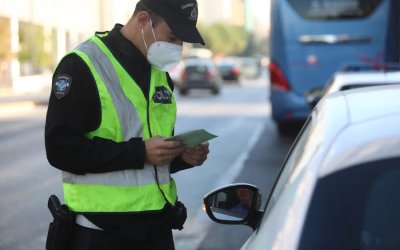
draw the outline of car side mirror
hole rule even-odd
[[[234,184],[216,189],[207,194],[204,198],[204,207],[209,217],[215,222],[223,224],[240,224],[247,225],[253,228],[254,231],[260,221],[262,213],[259,209],[261,205],[262,198],[259,189],[253,185],[241,183],[242,184]]]

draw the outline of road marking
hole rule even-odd
[[[24,112],[32,110],[35,108],[35,103],[33,102],[27,101],[29,102],[18,102],[14,103],[0,104],[0,117],[3,118],[6,116],[15,116],[20,115],[21,112]]]
[[[177,236],[175,240],[175,246],[177,250],[190,250],[197,249],[200,245],[207,235],[210,227],[211,227],[213,222],[209,219],[204,210],[200,208],[191,219],[189,217],[184,226],[185,228],[182,233]],[[260,123],[255,129],[253,134],[249,140],[247,145],[244,150],[235,161],[234,165],[231,166],[227,172],[224,173],[216,183],[213,188],[218,188],[225,185],[232,184],[239,175],[244,167],[245,163],[248,158],[250,153],[258,141],[261,135],[264,130],[266,125],[265,123]]]

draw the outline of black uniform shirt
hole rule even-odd
[[[53,90],[50,96],[45,128],[45,142],[47,157],[50,164],[58,169],[76,174],[95,173],[101,173],[129,169],[143,169],[145,160],[145,145],[142,138],[133,138],[126,142],[117,143],[113,141],[101,138],[87,139],[85,134],[99,127],[101,119],[101,108],[96,84],[88,67],[80,57],[75,54],[69,54],[62,59],[53,76],[53,88],[59,77],[68,77],[71,85],[63,97],[57,98]],[[117,24],[107,36],[101,38],[115,57],[140,87],[147,99],[150,83],[151,67],[146,58],[134,44],[125,38],[120,31],[122,25]],[[109,225],[119,231],[131,226],[127,222],[130,215],[121,215],[97,215],[89,216],[90,220],[104,228]],[[171,164],[171,173],[192,167],[192,166],[184,162],[178,157]],[[173,83],[167,73],[169,86],[173,89]],[[116,224],[123,224],[123,228],[115,228]]]

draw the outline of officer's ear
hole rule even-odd
[[[150,14],[146,11],[141,11],[136,14],[136,19],[135,17],[138,26],[142,28],[143,28],[147,25],[150,25]]]

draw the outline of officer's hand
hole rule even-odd
[[[198,166],[202,165],[207,158],[207,156],[209,152],[209,144],[210,143],[206,142],[204,143],[199,145],[193,148],[185,148],[185,151],[183,152],[181,156],[184,161],[189,164],[194,166]]]
[[[155,136],[145,141],[146,162],[153,165],[160,165],[168,163],[172,161],[173,159],[184,151],[184,148],[181,142],[177,141],[165,141],[163,137],[159,136]]]

